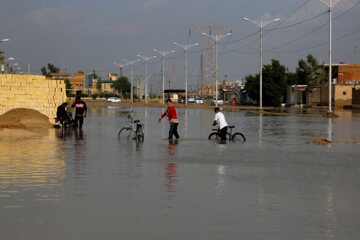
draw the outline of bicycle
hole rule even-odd
[[[141,125],[140,120],[133,120],[133,118],[130,114],[128,117],[129,121],[129,124],[121,129],[120,130],[118,134],[118,139],[120,140],[125,138],[130,139],[131,135],[133,135],[133,139],[134,139],[138,142],[143,142],[144,140],[144,124],[142,124]]]
[[[65,130],[66,128],[74,126],[75,123],[71,112],[67,112],[67,116],[61,121],[59,120],[61,119],[55,118],[55,122],[54,127],[56,128],[60,128],[60,127]]]
[[[237,142],[244,143],[246,140],[245,136],[242,133],[238,132],[234,132],[236,133],[232,134],[232,129],[236,127],[234,126],[228,126],[228,130],[226,136],[227,134],[227,139],[232,141],[233,142]],[[216,128],[218,129],[212,129],[213,132],[208,136],[208,139],[211,140],[220,140],[220,128]]]

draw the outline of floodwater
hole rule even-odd
[[[136,108],[133,116],[145,123],[145,142],[138,144],[134,141],[117,141],[117,131],[126,124],[130,109],[117,107],[91,108],[82,131],[70,130],[63,135],[61,130],[51,129],[47,136],[24,140],[0,140],[0,239],[54,240],[143,239],[207,239],[360,239],[360,145],[360,112],[342,112],[340,118],[332,119],[316,117],[258,115],[243,113],[225,112],[228,123],[236,126],[235,130],[242,132],[248,140],[243,144],[237,143],[220,144],[206,140],[215,114],[210,111],[178,109],[180,123],[179,132],[182,140],[177,143],[167,141],[168,124],[165,120],[160,125],[156,122],[163,109],[149,108]],[[310,143],[316,138],[328,138],[334,143],[326,146],[316,146]]]

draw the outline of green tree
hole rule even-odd
[[[97,80],[96,85],[97,92],[100,93],[102,89],[102,84],[100,76]]]
[[[46,76],[47,77],[51,77],[51,73],[59,73],[60,69],[54,66],[53,64],[49,63],[48,62],[47,69],[44,65],[41,69],[42,75]]]
[[[65,79],[64,81],[66,86],[66,95],[69,96],[70,95],[72,91],[71,92],[72,86],[69,80],[70,79]]]
[[[307,85],[312,85],[310,86],[320,85],[324,83],[326,76],[325,78],[326,73],[324,68],[321,66],[319,66],[317,59],[312,55],[310,53],[307,57],[306,61],[302,59],[298,61],[298,67],[296,71],[298,78],[298,83],[296,84]]]
[[[127,77],[123,76],[119,78],[118,79],[118,80],[114,82],[111,86],[111,88],[115,89],[118,93],[122,96],[130,94],[131,89],[131,85]]]
[[[263,104],[266,106],[279,106],[282,99],[286,94],[287,81],[286,74],[286,68],[277,60],[272,60],[271,64],[263,66]],[[255,100],[258,100],[260,95],[259,86],[260,77],[259,74],[254,75],[256,76],[250,75],[246,77],[246,88],[248,92],[250,97]]]

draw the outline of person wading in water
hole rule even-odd
[[[83,122],[84,116],[86,119],[87,113],[87,108],[86,103],[81,100],[80,96],[77,96],[74,103],[72,104],[72,108],[76,107],[75,120],[75,126],[76,128],[79,127],[79,129],[82,129]]]
[[[175,137],[177,141],[178,139],[179,141],[180,137],[177,130],[178,126],[178,122],[177,113],[175,108],[172,104],[171,98],[166,101],[168,106],[168,107],[166,111],[162,114],[158,121],[159,125],[160,124],[162,119],[166,116],[168,117],[169,125],[170,123],[169,135],[168,139],[171,140],[172,140],[173,134]]]

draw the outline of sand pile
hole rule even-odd
[[[41,130],[52,128],[53,126],[49,121],[48,117],[41,113],[37,111],[32,109],[22,108],[19,108],[8,111],[7,113],[0,115],[0,137],[8,136],[15,137],[28,137],[38,135],[40,136]]]
[[[314,145],[327,145],[332,143],[333,142],[329,140],[324,138],[319,138],[321,139],[317,139],[312,142]]]

